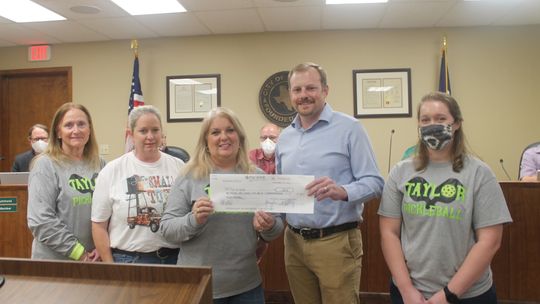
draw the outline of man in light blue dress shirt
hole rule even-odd
[[[290,126],[283,131],[279,139],[276,152],[277,174],[314,175],[316,180],[306,186],[308,193],[316,199],[314,214],[287,214],[286,218],[289,225],[285,233],[285,265],[292,294],[296,303],[358,303],[361,268],[362,248],[361,232],[357,227],[362,220],[363,203],[380,196],[384,182],[379,172],[368,136],[360,123],[352,117],[339,112],[334,112],[326,100],[329,90],[325,72],[319,65],[312,63],[302,63],[293,68],[289,74],[290,99],[298,114]]]

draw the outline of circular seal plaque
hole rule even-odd
[[[288,71],[281,71],[270,76],[263,84],[259,93],[259,102],[260,108],[266,118],[273,123],[281,127],[287,127],[293,120],[296,114],[296,112],[291,103],[288,90]]]

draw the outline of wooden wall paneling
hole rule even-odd
[[[499,276],[508,277],[509,283],[509,294],[507,299],[526,301],[540,301],[539,275],[540,269],[540,183],[505,182],[507,183],[500,183],[504,193],[514,222],[504,227],[508,234],[508,239],[509,257],[507,266],[508,272],[495,273],[496,280],[499,280]]]
[[[0,185],[0,197],[15,197],[17,200],[17,212],[0,212],[0,257],[9,257],[30,258],[32,241],[33,237],[27,225],[27,205],[28,197],[26,185]]]
[[[362,233],[364,254],[362,262],[362,274],[360,287],[360,291],[365,292],[388,292],[391,275],[386,265],[380,244],[379,217],[377,213],[380,203],[379,199],[374,199],[364,204],[363,221],[360,227]]]

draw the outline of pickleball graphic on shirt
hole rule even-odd
[[[91,178],[83,177],[77,174],[73,174],[69,177],[68,181],[68,185],[73,189],[82,194],[81,195],[73,196],[72,201],[73,206],[83,205],[87,205],[91,204],[94,190],[95,188],[95,184],[98,173],[94,173]]]
[[[454,178],[447,179],[439,185],[434,184],[427,181],[422,177],[414,177],[405,184],[406,195],[413,201],[418,203],[408,202],[404,203],[403,211],[409,214],[421,216],[438,217],[444,217],[457,220],[461,220],[461,215],[463,214],[465,206],[462,204],[465,200],[466,190],[462,183],[458,180]],[[462,202],[459,204],[451,204],[455,202]]]

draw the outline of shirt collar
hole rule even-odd
[[[309,128],[312,128],[320,122],[322,121],[326,122],[330,122],[332,118],[333,114],[333,110],[330,105],[326,102],[325,103],[325,104],[317,122],[316,122]],[[296,129],[301,129],[302,127],[299,115],[297,114],[295,118],[291,124],[292,127]]]
[[[256,151],[256,157],[258,160],[262,160],[264,159],[266,160],[264,153],[262,149],[263,148],[258,148]]]

